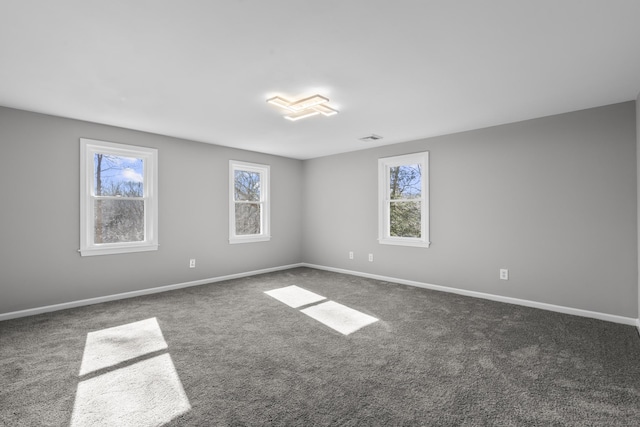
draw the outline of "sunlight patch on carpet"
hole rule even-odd
[[[266,294],[291,307],[296,308],[324,300],[326,298],[312,292],[293,285],[287,287],[276,289],[269,291],[265,291]]]
[[[162,354],[81,382],[78,386],[71,423],[71,427],[82,426],[160,426],[191,409],[190,405],[169,354]]]
[[[102,369],[113,366],[125,361],[157,351],[167,349],[167,345],[155,317],[141,321],[88,333],[80,371],[80,376]]]
[[[88,333],[80,373],[81,380],[78,384],[75,401],[70,423],[70,427],[92,426],[147,427],[164,425],[176,417],[189,411],[191,407],[170,355],[156,318],[141,321]]]
[[[378,319],[333,301],[329,301],[301,310],[301,312],[343,334],[348,335],[366,326],[376,322]]]

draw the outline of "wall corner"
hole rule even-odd
[[[637,326],[639,334],[640,332],[640,93],[639,91],[636,101],[636,152],[637,162],[636,166],[637,184],[637,210],[638,220],[637,224],[638,234],[638,272],[639,270],[638,279],[638,315]]]

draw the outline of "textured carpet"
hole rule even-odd
[[[166,351],[167,347],[156,318],[144,320],[88,333],[80,371],[80,381],[78,385],[72,416],[71,427],[96,426],[123,426],[150,427],[164,424],[189,410],[190,406],[170,356]]]
[[[0,426],[67,426],[84,422],[96,425],[116,399],[158,393],[158,400],[138,400],[133,421],[125,416],[127,405],[123,405],[119,425],[135,425],[136,420],[146,420],[139,425],[196,426],[239,425],[447,425],[636,426],[640,419],[640,339],[633,327],[311,269],[302,268],[36,316],[0,322]],[[292,284],[380,320],[346,336],[264,293]],[[82,358],[93,364],[81,375]],[[101,382],[96,388],[110,393],[92,390],[93,380]],[[116,354],[122,347],[122,356],[99,356],[104,353]],[[129,330],[142,320],[141,329]]]

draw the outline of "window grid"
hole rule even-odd
[[[266,241],[270,240],[269,183],[270,166],[230,160],[230,175],[229,232],[229,242],[233,244]],[[244,197],[241,197],[239,188],[245,190]],[[258,207],[257,212],[250,209],[254,205]],[[253,181],[257,175],[257,183]],[[238,181],[244,178],[245,182]],[[244,187],[238,186],[245,183]],[[253,187],[249,188],[252,183]]]
[[[89,256],[157,250],[158,246],[157,219],[158,214],[156,189],[157,177],[157,149],[132,146],[81,138],[81,231],[80,252],[82,256]],[[98,190],[102,193],[102,179],[97,177],[98,171],[97,161],[101,165],[105,158],[99,156],[106,156],[113,163],[104,169],[100,166],[100,174],[105,173],[104,181],[112,186],[104,190],[113,194],[95,194]],[[132,162],[139,161],[140,174],[131,167],[126,167],[118,163],[123,161]],[[142,202],[141,207],[136,207],[135,202]],[[108,213],[101,211],[106,206]],[[109,212],[118,214],[109,217]],[[121,176],[113,177],[119,172]],[[104,226],[105,219],[109,224]]]
[[[379,159],[379,233],[378,242],[383,244],[424,247],[429,247],[428,174],[428,152],[412,154]],[[406,175],[403,182],[407,185],[406,195],[403,191],[392,195],[392,189],[394,182],[392,178],[392,169],[395,174],[395,184],[398,185],[398,175],[402,170]],[[410,203],[417,204],[416,209],[405,208],[405,212],[397,212],[403,207]],[[392,217],[403,220],[392,225]],[[418,181],[415,170],[419,173],[419,188],[417,187]],[[404,230],[398,231],[404,226]]]

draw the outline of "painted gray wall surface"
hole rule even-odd
[[[304,214],[304,261],[314,264],[499,295],[634,318],[638,315],[638,279],[636,151],[636,115],[634,101],[484,129],[371,149],[305,161]],[[418,248],[377,244],[378,217],[377,158],[423,151],[430,151],[431,248]],[[509,268],[509,281],[498,280],[499,268]],[[367,253],[374,253],[374,263],[367,262]],[[348,251],[355,251],[355,260],[348,260]]]
[[[639,92],[636,102],[636,136],[637,142],[636,146],[637,154],[637,165],[636,169],[638,190],[638,237],[639,250],[638,255],[639,255],[638,262],[639,277],[638,284],[638,327],[640,327],[640,94]]]
[[[0,107],[0,201],[0,313],[8,312],[227,275],[301,262],[301,161],[272,156],[107,126],[32,113]],[[79,256],[79,141],[81,137],[157,148],[159,152],[159,250],[152,252],[86,257]],[[230,245],[228,239],[228,163],[231,159],[271,165],[272,205],[272,240],[268,242]],[[189,258],[197,259],[197,269],[188,269]]]

